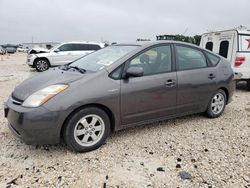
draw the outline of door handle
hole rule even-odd
[[[214,79],[216,76],[215,77],[214,73],[210,73],[212,74],[209,74],[208,78],[210,79]]]
[[[176,84],[173,80],[169,80],[164,84],[168,87],[172,87],[176,85]]]

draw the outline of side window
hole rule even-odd
[[[176,46],[176,53],[178,64],[179,70],[185,70],[201,68],[207,67],[207,64],[206,59],[204,55],[200,50],[189,47],[180,46]]]
[[[109,76],[113,79],[115,80],[120,79],[122,70],[123,70],[123,65],[119,67],[114,70]]]
[[[213,51],[213,42],[208,42],[207,41],[206,46],[205,48],[211,51]]]
[[[220,44],[219,55],[223,56],[223,57],[227,58],[228,54],[229,42],[227,41],[222,41]]]
[[[72,51],[76,51],[80,49],[79,48],[78,44],[71,44],[72,48]]]
[[[72,45],[70,44],[65,44],[61,46],[58,48],[60,51],[72,51],[73,49],[72,50]]]
[[[72,44],[73,48],[72,46],[73,50],[74,51],[84,51],[88,50],[88,48],[87,44]]]
[[[94,51],[101,49],[102,48],[98,45],[94,44],[90,44],[88,45],[89,49],[89,50]]]
[[[150,75],[159,73],[170,72],[171,70],[172,65],[171,54],[171,49],[169,45],[165,45],[167,46],[162,46],[153,48],[141,54],[130,61],[130,63],[129,67],[142,67],[144,71],[144,75]]]
[[[87,51],[88,49],[88,45],[86,44],[78,44],[79,46],[79,50]]]
[[[219,57],[207,52],[205,52],[207,57],[213,66],[215,66],[219,63],[220,59]]]

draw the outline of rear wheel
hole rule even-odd
[[[247,82],[247,88],[250,92],[250,79],[248,79]]]
[[[34,69],[35,67],[38,72],[42,72],[48,70],[50,65],[49,61],[47,59],[39,58],[41,59],[36,59],[34,63]]]
[[[104,143],[110,132],[110,121],[108,116],[105,111],[99,108],[93,107],[87,107],[77,112],[70,117],[65,126],[63,132],[63,136],[64,140],[68,147],[77,152],[85,152],[93,150],[98,148]]]
[[[220,90],[217,91],[213,96],[210,101],[206,111],[206,115],[211,118],[215,118],[220,116],[223,112],[225,108],[227,99],[226,95],[224,91],[220,89]]]

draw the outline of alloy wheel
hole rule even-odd
[[[37,60],[36,67],[37,69],[42,72],[43,71],[47,70],[49,67],[48,62],[45,60],[39,60],[38,62]]]
[[[100,116],[93,114],[85,116],[79,120],[75,126],[74,133],[74,138],[76,142],[80,145],[85,147],[89,147],[95,145],[103,136],[105,128],[105,125],[103,120]]]
[[[225,98],[223,94],[219,93],[218,93],[213,97],[211,105],[211,109],[214,114],[218,114],[221,113],[224,108],[225,104]]]

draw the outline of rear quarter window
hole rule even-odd
[[[215,66],[220,62],[220,58],[219,57],[208,52],[205,52],[206,55],[208,59],[213,66]]]

